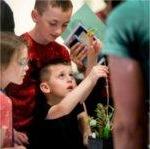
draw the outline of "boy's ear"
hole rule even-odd
[[[49,85],[45,82],[43,82],[40,84],[40,88],[43,93],[50,93],[50,89]]]
[[[34,11],[33,9],[31,15],[34,22],[37,23],[39,19],[39,15],[38,11],[34,9]]]

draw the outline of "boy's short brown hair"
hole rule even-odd
[[[49,77],[49,76],[51,73],[48,68],[51,66],[55,65],[64,64],[62,65],[67,65],[71,66],[71,62],[69,61],[67,61],[63,59],[53,59],[55,60],[51,60],[48,62],[47,63],[40,71],[40,82],[45,81],[47,81]]]
[[[36,0],[35,3],[34,9],[36,9],[42,16],[42,14],[50,4],[51,7],[56,7],[61,8],[64,12],[69,10],[73,8],[73,6],[71,0]]]

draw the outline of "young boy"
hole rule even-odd
[[[31,149],[51,148],[52,147],[56,149],[64,148],[67,149],[84,149],[81,132],[79,130],[78,119],[82,120],[81,116],[82,112],[79,107],[81,105],[76,105],[80,102],[82,103],[87,97],[90,93],[97,81],[101,77],[106,77],[108,72],[107,66],[102,66],[98,65],[93,67],[93,68],[87,77],[77,86],[71,67],[70,63],[65,62],[59,61],[54,61],[50,63],[41,70],[40,79],[41,79],[40,88],[44,94],[46,98],[46,104],[44,108],[39,111],[40,117],[38,114],[37,116],[40,120],[37,122],[36,120],[33,130],[33,135],[31,141]],[[89,134],[88,125],[88,121],[87,123],[84,123],[82,130],[83,135],[85,133]]]

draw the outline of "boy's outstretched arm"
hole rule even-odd
[[[47,119],[56,119],[65,115],[69,114],[79,102],[82,103],[87,98],[94,87],[97,81],[100,77],[107,77],[108,72],[108,68],[105,66],[97,65],[95,66],[94,66],[88,76],[74,89],[69,93],[67,95],[61,102],[56,105],[52,106],[49,111],[47,115]]]

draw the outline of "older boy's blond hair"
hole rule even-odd
[[[36,0],[35,3],[34,9],[36,9],[42,16],[43,13],[49,5],[52,7],[57,7],[62,9],[63,12],[64,10],[64,12],[69,10],[73,8],[73,6],[71,0]]]

